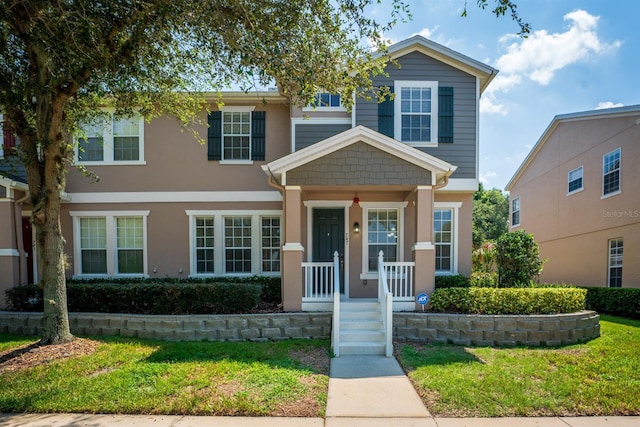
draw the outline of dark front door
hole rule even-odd
[[[312,253],[314,262],[333,262],[335,252],[337,251],[340,257],[340,287],[341,293],[344,293],[344,239],[345,235],[344,224],[344,209],[335,209],[315,208],[313,211],[313,236]]]

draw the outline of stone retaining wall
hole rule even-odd
[[[145,315],[90,313],[69,313],[71,333],[82,335],[116,335],[149,339],[180,341],[242,341],[246,340],[261,341],[297,338],[330,338],[332,315],[326,312],[314,313],[282,313],[239,315]],[[583,311],[575,313],[554,315],[515,316],[511,315],[477,315],[418,313],[394,313],[393,333],[395,338],[419,342],[437,342],[464,345],[503,346],[516,345],[551,346],[572,344],[592,339],[600,336],[599,315],[592,311]],[[0,312],[0,332],[18,334],[39,335],[42,328],[42,313]]]

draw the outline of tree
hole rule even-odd
[[[481,182],[478,191],[474,194],[473,203],[472,231],[473,235],[473,244],[474,248],[480,248],[483,242],[494,241],[508,231],[509,203],[508,198],[503,192],[498,189],[485,190]]]
[[[528,286],[537,279],[542,270],[544,262],[539,257],[539,248],[537,243],[534,239],[533,235],[523,230],[503,234],[497,241],[496,246],[498,273],[498,281],[500,287],[515,287]]]
[[[204,90],[217,91],[236,81],[248,90],[255,85],[276,84],[296,104],[307,104],[319,89],[341,94],[344,101],[350,103],[354,92],[365,97],[384,96],[389,90],[372,91],[371,78],[382,71],[386,58],[382,33],[408,13],[403,0],[393,0],[389,23],[382,25],[367,17],[365,10],[372,0],[250,0],[0,0],[0,109],[22,142],[17,154],[26,168],[37,250],[41,258],[41,281],[44,297],[44,329],[42,343],[57,343],[73,339],[68,324],[63,243],[59,219],[61,198],[68,169],[72,164],[73,137],[82,123],[87,123],[100,114],[99,106],[113,106],[116,115],[130,115],[136,110],[148,119],[161,114],[172,114],[186,127],[205,105],[199,93]],[[505,15],[504,0],[496,0],[495,13]]]

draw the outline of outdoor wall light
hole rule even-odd
[[[360,232],[360,224],[357,222],[355,222],[353,226],[353,230],[356,234]]]

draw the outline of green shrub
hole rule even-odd
[[[542,270],[543,262],[539,257],[539,250],[538,245],[534,240],[533,235],[522,230],[519,230],[502,235],[498,240],[496,244],[498,274],[500,287],[523,287],[530,286],[532,282],[537,281],[539,275]]]
[[[474,271],[471,275],[470,280],[470,286],[475,287],[489,287],[494,288],[498,287],[498,276],[497,272]]]
[[[435,288],[437,289],[441,288],[464,287],[469,287],[470,283],[468,278],[462,275],[444,275],[440,276],[435,276]]]
[[[149,282],[127,283],[97,283],[91,282],[71,282],[67,286],[68,311],[74,312],[134,313],[139,314],[220,314],[249,312],[258,305],[263,288],[261,284],[247,283],[171,283]],[[6,291],[8,309],[16,311],[42,311],[42,290],[35,285],[12,288]]]
[[[587,287],[586,307],[591,310],[594,310],[600,313],[606,313],[636,319],[640,319],[640,289],[636,288],[619,288],[597,287]]]
[[[437,312],[450,312],[470,314],[545,314],[568,313],[579,311],[585,309],[586,290],[577,288],[486,288],[473,287],[469,288],[460,288],[438,289],[431,295],[430,304],[430,310]]]
[[[472,270],[480,272],[494,272],[497,270],[496,259],[497,258],[496,243],[492,241],[485,242],[479,247],[472,252]]]

